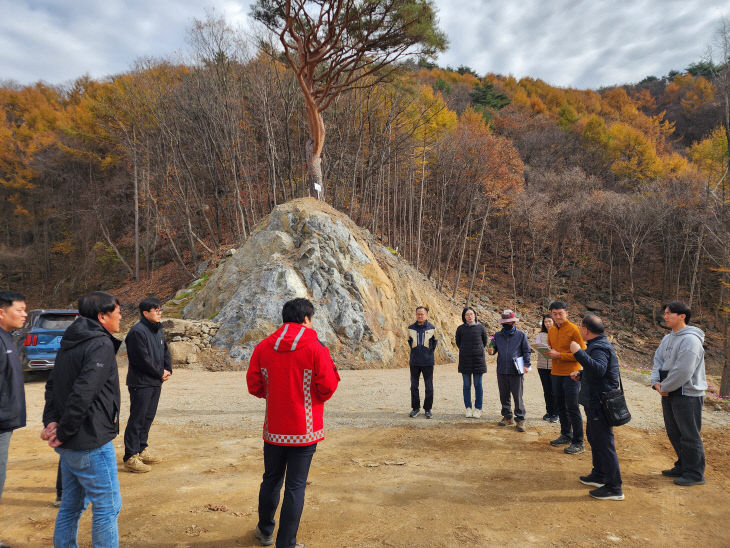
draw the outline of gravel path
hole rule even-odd
[[[494,367],[490,364],[489,371],[482,380],[485,390],[482,419],[465,419],[463,411],[461,377],[455,364],[436,366],[434,376],[435,396],[433,410],[434,418],[428,422],[422,414],[413,420],[407,416],[410,408],[409,372],[407,368],[374,370],[340,370],[341,382],[336,394],[325,406],[325,428],[354,427],[426,426],[435,422],[444,423],[487,421],[498,421],[501,417]],[[156,419],[157,424],[180,425],[191,424],[208,427],[233,427],[256,430],[260,429],[265,402],[248,394],[245,381],[245,372],[212,372],[196,370],[177,369],[169,382],[165,383]],[[648,429],[663,429],[659,396],[647,386],[648,378],[637,373],[621,372],[632,418],[630,425],[635,428]],[[541,418],[545,411],[541,385],[535,369],[526,375],[524,395],[528,426],[548,426]],[[44,382],[26,384],[29,423],[35,422],[40,428]],[[730,414],[708,405],[703,414],[703,428],[727,429],[730,425]],[[128,411],[128,392],[123,388],[122,415]],[[120,366],[120,380],[126,378],[126,368]],[[423,385],[421,380],[421,395],[423,398]]]

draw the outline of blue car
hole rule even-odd
[[[56,355],[60,347],[60,342],[65,331],[79,315],[77,310],[48,310],[43,309],[30,311],[24,327],[14,332],[16,343],[18,347],[25,378],[27,380],[31,380],[33,372],[50,370],[54,367]]]

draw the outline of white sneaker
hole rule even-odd
[[[472,417],[475,418],[481,418],[482,412],[482,410],[478,409],[474,409],[473,412]]]
[[[467,407],[469,408],[466,408],[465,415],[466,418],[472,418],[473,416],[472,408],[471,407]]]

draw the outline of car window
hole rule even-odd
[[[69,327],[78,316],[73,314],[45,314],[40,317],[37,325],[40,328],[46,329],[63,330]]]

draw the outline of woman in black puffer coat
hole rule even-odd
[[[485,347],[488,342],[487,332],[484,326],[477,321],[476,313],[472,307],[465,307],[462,313],[462,319],[464,323],[457,328],[455,339],[456,344],[459,349],[459,360],[458,371],[463,375],[463,394],[466,411],[465,416],[469,418],[480,418],[483,400],[482,376],[486,371]],[[474,409],[472,410],[471,393],[472,377],[475,391]]]

